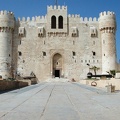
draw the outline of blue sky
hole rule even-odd
[[[99,13],[105,11],[114,11],[116,15],[117,25],[116,41],[117,51],[117,58],[119,61],[120,57],[120,0],[58,0],[58,4],[60,5],[64,5],[64,4],[68,6],[68,14],[80,14],[81,17],[99,17]],[[46,14],[47,12],[47,5],[53,5],[55,4],[55,0],[0,0],[0,10],[6,10],[14,12],[16,18],[20,17],[20,18],[24,17],[41,16]]]

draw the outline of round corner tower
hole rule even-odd
[[[14,20],[15,22],[14,16],[12,12],[2,11],[0,11],[0,75],[1,75],[3,79],[7,79],[5,78],[11,77],[12,73],[11,74],[12,69],[11,71],[12,54],[12,40],[13,36],[14,24]]]
[[[116,70],[116,34],[115,36],[116,32],[116,20],[114,12],[111,12],[107,11],[109,12],[104,12],[100,13],[99,22],[99,28],[101,32],[101,37],[102,53],[102,74],[107,74],[105,73],[110,72],[110,70]]]

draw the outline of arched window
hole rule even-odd
[[[59,29],[63,29],[63,17],[61,16],[59,16],[58,21],[58,27]]]
[[[51,18],[51,27],[52,29],[56,29],[56,18],[57,17],[53,16]]]

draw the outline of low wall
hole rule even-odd
[[[28,86],[28,82],[16,81],[10,81],[4,80],[0,80],[0,91],[10,90],[15,89],[21,88],[27,86]]]
[[[115,86],[115,90],[120,90],[120,79],[115,79],[111,78],[113,79],[108,80],[110,79],[106,80],[96,80],[95,82],[97,83],[97,87],[103,87],[103,88],[107,86],[107,85],[111,85],[111,84]],[[79,82],[83,84],[90,85],[91,85],[91,83],[95,80],[80,80]]]

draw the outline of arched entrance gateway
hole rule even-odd
[[[53,56],[53,62],[52,60],[53,66],[52,64],[53,68],[53,72],[52,72],[54,77],[61,77],[62,73],[62,70],[63,62],[61,54],[57,53]]]

